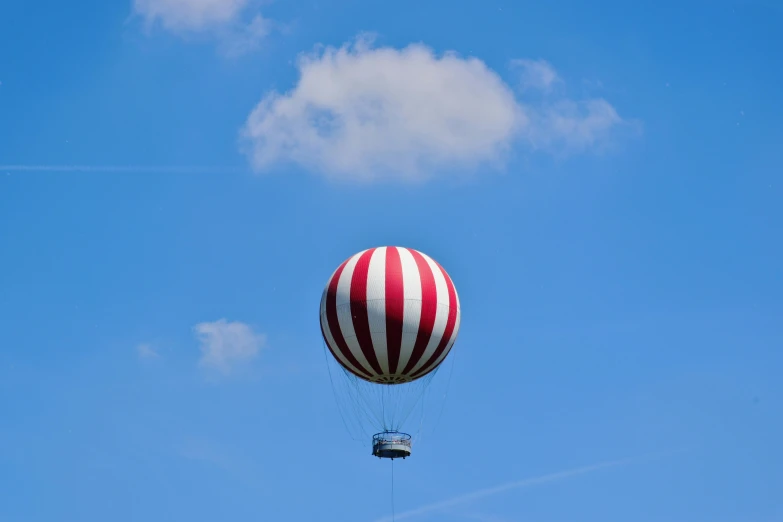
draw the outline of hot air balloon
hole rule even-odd
[[[380,430],[372,437],[372,454],[380,458],[405,458],[411,454],[411,436],[399,430],[419,402],[435,374],[456,341],[461,319],[459,297],[450,276],[439,264],[427,255],[413,249],[389,246],[367,249],[348,258],[332,273],[323,292],[320,305],[320,326],[330,362],[336,363],[340,371],[330,372],[335,389],[343,393],[337,400],[352,419]]]

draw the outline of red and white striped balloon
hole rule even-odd
[[[379,247],[360,252],[343,262],[332,275],[323,293],[320,306],[320,321],[323,337],[333,356],[347,370],[365,380],[378,383],[395,384],[413,381],[433,371],[445,358],[456,340],[460,324],[460,303],[454,284],[444,269],[431,258],[416,250],[398,247]]]

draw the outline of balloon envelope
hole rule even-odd
[[[400,384],[416,380],[435,370],[445,358],[456,340],[460,324],[460,306],[457,291],[449,275],[436,261],[416,250],[399,247],[378,247],[359,252],[342,263],[331,276],[322,295],[320,310],[320,320],[323,337],[331,353],[341,366],[354,375],[369,382],[387,384]]]

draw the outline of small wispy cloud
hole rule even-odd
[[[146,343],[141,344],[137,345],[136,350],[139,359],[146,360],[159,359],[160,355],[151,345]]]
[[[455,506],[516,489],[520,489],[542,484],[555,482],[598,471],[604,469],[622,466],[638,460],[638,458],[631,458],[622,460],[610,461],[597,464],[549,474],[523,480],[511,482],[490,488],[480,490],[469,493],[400,513],[393,517],[389,516],[377,520],[374,522],[389,522],[416,517],[428,513],[436,511],[442,511]]]
[[[226,57],[232,58],[240,56],[256,50],[260,47],[261,43],[271,32],[275,24],[270,19],[266,18],[259,14],[255,16],[252,20],[245,25],[226,35],[220,44],[220,49]]]
[[[262,40],[268,36],[274,25],[272,21],[262,16],[253,6],[259,2],[252,0],[133,0],[133,12],[143,19],[148,30],[157,23],[166,30],[178,35],[185,37],[197,34],[207,34],[217,39],[225,55],[234,57],[256,49]]]
[[[512,68],[517,69],[520,75],[520,84],[523,89],[528,89],[549,90],[556,83],[562,81],[555,69],[550,63],[544,60],[520,59],[516,59],[511,62]]]
[[[255,332],[249,325],[238,321],[228,322],[225,318],[212,322],[205,322],[197,324],[194,328],[200,343],[200,348],[202,355],[199,361],[199,365],[204,368],[216,371],[223,375],[228,375],[238,367],[248,364],[255,359],[266,343],[266,336]]]
[[[243,172],[248,169],[234,167],[220,166],[151,166],[117,165],[54,165],[9,164],[0,166],[0,172],[80,172],[87,173],[92,172],[115,173],[181,173],[186,174]]]
[[[598,98],[578,102],[568,99],[559,100],[553,103],[546,103],[536,111],[530,111],[530,126],[524,131],[531,145],[535,148],[559,152],[580,152],[590,149],[598,151],[612,143],[608,140],[611,133],[619,127],[624,127],[635,131],[639,128],[636,122],[624,122],[613,106],[603,99]]]
[[[167,29],[174,31],[200,31],[231,23],[237,19],[248,4],[248,0],[134,0],[133,5],[134,12],[143,17],[149,25],[158,21]]]

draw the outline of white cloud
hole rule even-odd
[[[136,349],[138,357],[143,360],[156,359],[160,357],[159,353],[148,344],[145,343],[137,345]]]
[[[463,59],[451,54],[438,58],[425,46],[413,45],[401,50],[388,48],[374,49],[363,39],[354,46],[324,49],[323,53],[302,57],[299,62],[300,78],[298,85],[288,94],[269,93],[251,114],[243,131],[249,142],[253,165],[260,170],[280,160],[288,160],[335,176],[370,178],[388,175],[413,178],[432,168],[475,164],[500,158],[523,117],[519,112],[510,88],[478,59]]]
[[[150,23],[158,21],[166,28],[175,31],[187,30],[194,31],[201,30],[216,26],[227,24],[236,20],[241,12],[248,4],[248,0],[134,0],[134,11],[141,15]]]
[[[543,90],[549,90],[554,83],[562,81],[553,67],[547,61],[543,60],[518,59],[512,61],[512,66],[516,68],[520,71],[520,82],[523,88],[527,88]]]
[[[216,371],[224,375],[230,374],[234,369],[255,359],[267,341],[264,335],[255,333],[249,325],[237,321],[229,322],[225,319],[221,319],[214,322],[206,322],[197,324],[194,329],[199,339],[202,355],[199,361],[200,366]]]
[[[241,131],[244,148],[255,171],[265,171],[279,163],[289,162],[333,178],[357,181],[388,179],[414,181],[449,172],[453,174],[483,165],[502,166],[512,145],[520,143],[550,151],[583,151],[601,144],[624,121],[607,101],[598,99],[578,100],[546,96],[536,103],[522,101],[494,70],[476,58],[463,58],[451,52],[437,57],[430,48],[416,43],[402,49],[375,46],[362,36],[353,44],[339,48],[327,47],[299,58],[299,82],[286,93],[268,92],[251,113]],[[522,71],[524,89],[546,91],[560,78],[551,66],[545,61],[517,60],[512,65]]]

